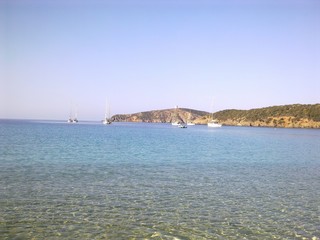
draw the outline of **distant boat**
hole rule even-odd
[[[173,121],[172,126],[176,126],[180,128],[187,128],[187,127],[184,123],[180,122],[174,122]]]
[[[69,118],[68,121],[68,123],[77,123],[78,122],[77,118]]]
[[[69,118],[67,122],[70,123],[78,123],[77,115],[77,111],[76,110],[74,117],[71,109],[70,112]]]
[[[217,128],[223,126],[217,122],[219,121],[213,119],[213,113],[212,111],[211,121],[207,123],[208,127],[210,127]]]
[[[108,124],[111,124],[112,122],[110,119],[106,118],[101,122],[106,125]]]
[[[214,120],[210,120],[212,121],[208,122],[207,126],[208,124],[208,127],[213,127],[218,128],[216,127],[221,127],[222,125],[217,122],[219,121]]]
[[[112,122],[110,116],[110,108],[108,104],[108,102],[106,99],[106,106],[105,117],[103,121],[101,122],[106,125],[113,123]]]

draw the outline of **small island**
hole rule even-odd
[[[214,119],[223,125],[234,126],[244,126],[267,127],[296,128],[320,128],[320,104],[294,104],[290,105],[275,106],[246,110],[241,110],[231,109],[219,111],[212,114],[208,112],[185,108],[176,108],[141,112],[132,114],[120,114],[112,116],[112,121],[117,122],[137,122],[160,123],[170,123],[178,121],[183,123],[192,122],[196,124],[207,124],[210,120]]]

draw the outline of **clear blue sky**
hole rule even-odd
[[[90,0],[86,1],[56,0],[0,0],[0,118],[68,119],[71,106],[78,109],[79,120],[98,120],[103,119],[107,96],[112,114],[123,113],[131,113],[150,110],[170,108],[177,106],[209,111],[215,111],[232,108],[245,109],[296,103],[311,104],[320,102],[320,0],[223,0],[219,1],[191,0],[176,0],[106,1]]]

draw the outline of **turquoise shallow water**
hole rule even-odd
[[[320,131],[307,129],[279,129],[263,128],[223,127],[219,129],[210,129],[205,126],[191,126],[186,129],[181,129],[165,124],[146,124],[116,123],[107,126],[96,123],[70,124],[55,122],[10,121],[0,120],[0,239],[320,239]]]

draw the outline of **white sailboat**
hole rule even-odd
[[[73,114],[72,109],[71,107],[69,118],[67,122],[70,123],[77,123],[78,122],[77,115],[77,111],[75,111],[74,117]]]
[[[102,121],[103,123],[103,124],[107,125],[112,123],[112,121],[110,119],[106,118]]]
[[[113,123],[112,122],[110,118],[110,108],[108,104],[108,102],[106,99],[106,104],[105,117],[103,121],[101,122],[106,125]]]
[[[208,127],[217,128],[222,126],[223,125],[219,124],[218,120],[213,119],[213,113],[212,111],[211,120],[207,123]]]
[[[208,127],[213,127],[218,128],[216,127],[221,127],[222,125],[217,122],[219,121],[214,120],[210,120],[212,121],[208,122],[207,126],[208,124]]]

